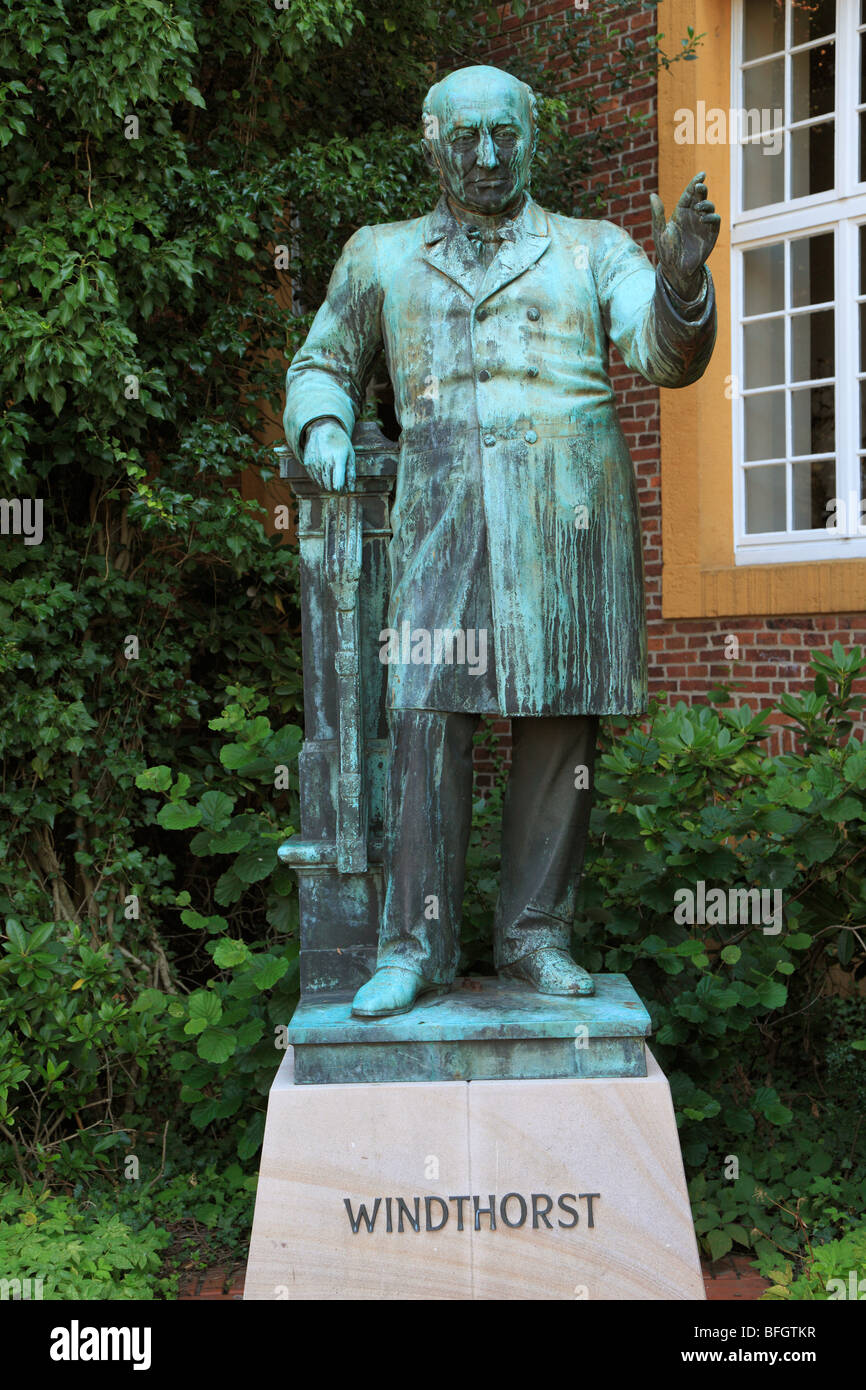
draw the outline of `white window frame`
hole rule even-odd
[[[853,497],[860,498],[859,383],[866,375],[859,372],[859,320],[857,291],[859,287],[858,227],[866,222],[866,182],[858,182],[859,113],[865,107],[858,103],[860,35],[866,28],[859,23],[860,0],[837,0],[835,40],[836,84],[834,113],[835,141],[835,188],[797,200],[742,210],[742,146],[731,146],[731,272],[734,543],[736,565],[792,563],[866,557],[866,538]],[[844,526],[779,533],[747,533],[745,529],[745,409],[737,384],[744,381],[742,354],[743,253],[801,235],[834,232],[835,355],[837,495],[845,504]],[[744,0],[734,0],[731,30],[731,109],[743,108],[740,61],[743,41]],[[789,63],[785,63],[785,118],[790,111]],[[790,454],[785,461],[788,467],[797,460]],[[786,326],[786,377],[788,331]]]

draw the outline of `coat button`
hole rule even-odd
[[[533,378],[537,377],[539,373],[539,369],[536,367],[529,367],[527,370],[527,375]]]
[[[527,312],[527,317],[530,321],[537,322],[540,318],[540,310],[536,307],[530,307]]]
[[[483,439],[484,445],[489,447],[495,445],[496,441],[495,435],[491,434],[486,434]]]
[[[538,436],[534,430],[531,429],[525,432],[524,439],[527,444],[534,444],[537,440]]]
[[[487,316],[487,310],[482,309],[477,312],[476,317],[477,321],[483,321]]]
[[[478,375],[478,380],[482,382],[487,382],[490,378],[490,373],[487,369],[482,369]]]

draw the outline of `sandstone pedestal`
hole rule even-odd
[[[458,1300],[462,1299],[703,1300],[704,1293],[668,1082],[648,1051],[646,1076],[296,1085],[290,1048],[271,1090],[245,1292],[245,1299]]]

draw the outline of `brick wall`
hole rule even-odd
[[[795,692],[810,683],[808,662],[811,649],[826,648],[838,639],[843,645],[866,644],[866,612],[825,616],[746,617],[713,619],[663,620],[661,592],[662,561],[659,391],[626,369],[613,349],[610,374],[617,394],[620,417],[636,469],[643,530],[649,646],[650,690],[692,703],[718,683],[737,684],[736,700],[758,708],[774,702],[785,692]],[[627,229],[654,259],[648,194],[658,189],[658,140],[654,82],[627,94],[630,111],[648,113],[647,128],[629,142],[627,157],[631,175],[626,181],[621,164],[599,164],[595,172],[611,191],[605,216]],[[522,31],[546,15],[567,10],[570,4],[558,1],[528,9],[523,19],[505,18],[505,38],[492,47],[488,61],[506,68]],[[619,21],[619,31],[641,45],[655,32],[656,20],[651,13],[633,12]],[[611,103],[603,118],[608,127],[621,127],[624,105],[606,89]],[[769,746],[774,753],[794,746],[782,720]],[[490,780],[493,766],[481,749],[476,762],[481,786]],[[730,634],[739,640],[739,660],[725,661],[725,642]],[[495,725],[499,741],[508,748],[508,721]],[[599,72],[592,69],[577,80],[600,82]],[[722,211],[727,203],[727,189],[717,191]],[[672,50],[680,36],[670,35],[668,47]],[[563,81],[563,90],[574,85],[574,79]]]

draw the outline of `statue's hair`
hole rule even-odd
[[[429,128],[429,122],[433,113],[432,109],[438,98],[441,88],[448,79],[467,69],[458,69],[433,85],[428,91],[423,102],[422,113],[422,122],[426,138]],[[526,83],[510,74],[505,74],[522,89],[528,104],[533,135],[533,151],[537,141],[538,127],[538,100],[532,88]]]

